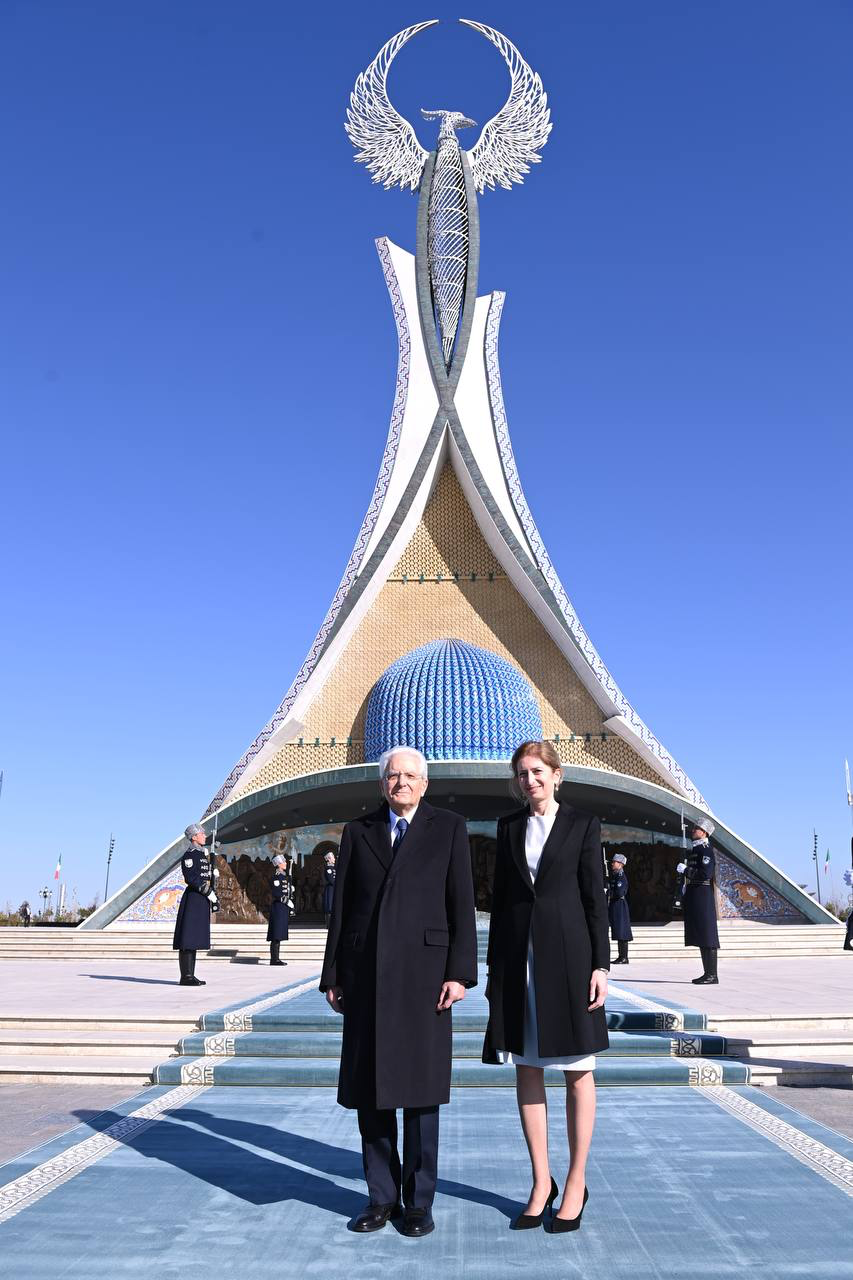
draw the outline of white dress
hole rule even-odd
[[[532,934],[531,930],[527,961],[527,988],[524,1024],[524,1055],[514,1055],[505,1051],[499,1051],[499,1061],[503,1063],[561,1070],[584,1071],[596,1069],[595,1054],[571,1056],[558,1059],[541,1058],[538,1054],[538,1032],[537,1028]],[[543,816],[531,814],[527,818],[525,838],[525,853],[531,878],[535,882],[543,849],[558,811],[558,806],[554,804],[553,811]]]

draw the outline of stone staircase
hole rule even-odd
[[[749,1064],[752,1084],[765,1086],[786,1085],[805,1087],[825,1086],[843,1088],[853,1088],[853,1015],[803,1017],[769,1014],[763,1018],[750,1014],[743,1017],[714,1018],[710,1024],[716,1032],[725,1036],[729,1054]]]
[[[276,1087],[336,1086],[341,1042],[341,1022],[314,988],[291,1000],[276,996],[249,1006],[202,1015],[200,1030],[180,1039],[177,1056],[159,1064],[154,1075],[156,1084],[203,1084]],[[598,1058],[596,1079],[599,1086],[748,1084],[750,1067],[727,1057],[725,1037],[707,1031],[704,1013],[641,1007],[652,1002],[627,995],[616,994],[607,1002],[611,1047]],[[480,1057],[488,1010],[483,995],[475,990],[454,1015],[452,1082],[454,1087],[514,1087],[515,1071],[482,1064]],[[562,1084],[562,1072],[546,1072],[547,1083]]]
[[[172,940],[173,926],[136,925],[97,930],[0,927],[0,959],[160,959],[173,961]],[[772,958],[837,954],[843,945],[844,927],[839,924],[771,924],[738,920],[719,922],[721,946],[725,958]],[[202,954],[203,959],[255,964],[269,957],[265,925],[220,925],[213,923],[211,950]],[[683,945],[683,925],[679,920],[663,925],[635,925],[630,952],[631,965],[696,956],[695,950],[687,951]],[[322,927],[296,924],[291,927],[290,940],[282,945],[282,958],[290,961],[320,964],[327,935]]]
[[[176,963],[172,943],[174,925],[166,926],[131,926],[101,930],[6,927],[0,929],[0,959],[105,960],[165,960]],[[214,923],[211,936],[212,945],[209,951],[200,953],[199,959],[226,961],[232,963],[257,963],[269,960],[269,945],[266,940],[266,925],[218,925]],[[292,925],[288,942],[282,943],[281,958],[290,962],[320,965],[325,947],[326,933],[323,927]]]

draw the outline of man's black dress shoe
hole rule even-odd
[[[719,980],[717,976],[703,975],[702,977],[692,980],[693,985],[719,985]]]
[[[399,1204],[378,1205],[368,1204],[364,1211],[353,1220],[351,1230],[358,1232],[371,1232],[384,1228],[388,1221],[399,1209]]]
[[[435,1225],[430,1209],[420,1209],[406,1208],[404,1212],[404,1219],[402,1229],[402,1234],[409,1237],[420,1237],[428,1235],[434,1230]]]

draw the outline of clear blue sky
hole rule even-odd
[[[415,197],[374,187],[354,160],[341,124],[352,82],[387,37],[411,21],[443,19],[401,54],[390,85],[397,107],[413,121],[420,106],[458,108],[482,122],[501,106],[507,81],[501,59],[445,5],[291,6],[276,0],[38,0],[0,0],[0,417],[3,439],[0,815],[0,906],[49,883],[58,850],[82,901],[102,889],[107,838],[115,834],[114,888],[196,817],[281,698],[324,616],[369,499],[387,428],[397,355],[392,319],[372,241],[380,233],[413,248]],[[843,798],[843,756],[853,754],[850,478],[853,314],[853,5],[848,1],[571,0],[558,5],[498,1],[469,15],[504,29],[541,73],[553,107],[554,133],[524,187],[483,197],[481,291],[508,290],[500,358],[520,475],[553,558],[588,630],[628,696],[728,823],[800,881],[810,875],[811,828],[832,851],[836,883],[849,860],[850,818]]]

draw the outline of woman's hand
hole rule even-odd
[[[590,1003],[588,1008],[590,1012],[604,1005],[608,991],[608,975],[606,971],[597,969],[592,972],[589,990],[589,997]]]

